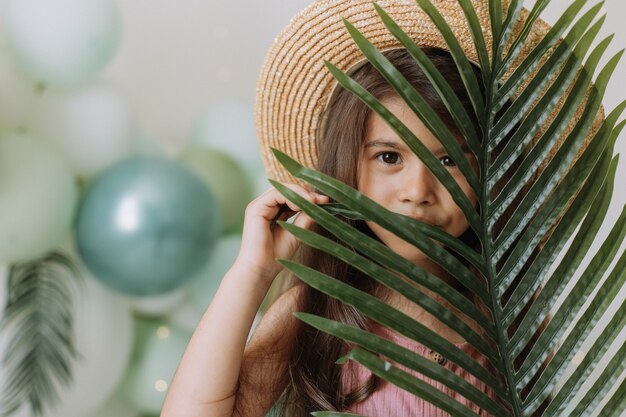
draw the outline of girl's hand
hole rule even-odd
[[[314,222],[310,217],[294,204],[286,199],[279,191],[272,187],[248,204],[245,213],[242,241],[240,251],[235,263],[258,273],[260,277],[270,283],[282,268],[276,259],[290,259],[294,254],[300,242],[291,234],[276,224],[276,220],[286,220],[297,213],[293,224],[303,228],[309,229]],[[329,197],[311,192],[296,184],[283,184],[312,203],[321,204],[329,202]]]

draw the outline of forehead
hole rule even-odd
[[[408,106],[405,102],[398,98],[389,98],[381,100],[382,104],[388,109],[425,145],[430,148],[442,148],[441,144],[437,138],[427,127],[422,121]],[[363,144],[365,148],[388,146],[398,148],[406,148],[406,145],[400,137],[379,115],[371,110],[368,116],[366,133]],[[455,128],[448,127],[458,143],[465,152],[470,152],[466,141],[463,136],[457,133]]]

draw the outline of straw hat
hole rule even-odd
[[[258,79],[255,109],[257,134],[264,163],[268,177],[283,182],[304,183],[293,178],[280,164],[271,152],[270,148],[276,148],[286,153],[306,166],[315,167],[318,155],[317,132],[321,124],[323,111],[338,84],[323,63],[326,59],[345,72],[366,60],[342,23],[342,18],[347,19],[371,42],[380,50],[400,48],[401,44],[389,33],[376,12],[370,0],[317,0],[295,16],[278,36],[267,54]],[[447,49],[445,42],[437,29],[430,19],[413,0],[381,0],[377,2],[419,46]],[[449,24],[470,61],[478,62],[476,51],[462,10],[457,0],[431,0]],[[538,19],[517,62],[513,64],[508,74],[512,72],[531,49],[543,38],[550,28],[546,23]],[[491,40],[488,0],[472,0],[488,46]],[[601,108],[579,156],[604,119],[604,115]],[[536,139],[543,133],[564,102],[561,101],[537,134]],[[518,22],[514,27],[512,40],[521,29],[521,24],[528,15],[528,11],[523,9]],[[561,137],[562,142],[582,113],[584,100],[577,114]],[[503,0],[503,11],[507,10],[508,0]],[[554,47],[542,58],[546,61]],[[551,152],[558,150],[559,142]]]

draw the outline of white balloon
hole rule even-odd
[[[62,402],[58,408],[47,414],[48,417],[82,417],[102,406],[114,392],[122,377],[129,362],[133,339],[133,323],[128,304],[120,297],[104,287],[91,277],[85,277],[86,284],[84,295],[76,316],[76,344],[78,351],[84,359],[79,362],[75,362],[73,383],[69,390],[63,393]]]
[[[47,91],[39,101],[31,126],[32,131],[36,136],[52,143],[65,155],[77,174],[83,177],[92,177],[114,163],[133,153],[135,145],[133,141],[137,133],[136,119],[126,94],[117,87],[105,81],[83,89],[68,91]]]
[[[242,165],[248,172],[253,173],[263,169],[263,165],[256,136],[253,113],[253,108],[237,101],[225,101],[211,106],[195,124],[190,140],[190,145],[199,145],[218,149],[230,155]]]
[[[78,266],[84,283],[75,302],[74,326],[75,332],[75,346],[81,358],[72,362],[73,381],[70,387],[61,389],[61,398],[58,404],[44,413],[44,417],[83,417],[101,407],[111,398],[125,371],[131,356],[134,329],[129,307],[126,301],[120,296],[104,287],[93,278],[75,256],[71,256],[72,261]],[[1,280],[0,302],[6,287],[6,280]],[[31,416],[29,408],[23,410],[17,417]],[[0,345],[6,343],[8,338],[0,337]],[[5,382],[0,368],[0,386]],[[5,346],[0,346],[0,355],[4,355]]]
[[[8,45],[19,66],[33,79],[51,85],[66,87],[81,85],[94,79],[114,55],[120,42],[121,16],[117,3],[113,0],[8,0],[6,5],[3,25]]]
[[[14,134],[0,137],[0,259],[4,261],[19,261],[39,257],[58,245],[70,234],[77,198],[77,188],[71,171],[57,150],[49,145],[26,136]]]
[[[20,74],[6,54],[0,54],[0,86],[2,86],[2,92],[0,95],[0,130],[5,131],[13,131],[19,129],[25,129],[31,118],[37,95],[38,96],[36,84],[25,78]]]

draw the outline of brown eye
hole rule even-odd
[[[445,166],[456,166],[455,162],[448,156],[446,155],[442,157],[441,156],[440,160],[443,161]]]
[[[385,164],[389,165],[393,165],[397,164],[400,158],[399,154],[395,152],[383,152],[377,155],[377,159],[378,159]]]

